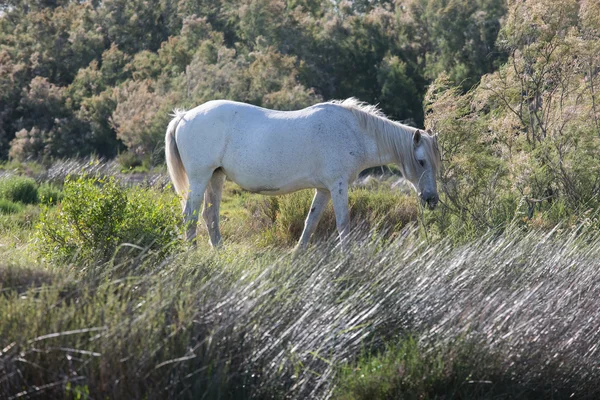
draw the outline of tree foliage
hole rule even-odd
[[[574,217],[577,222],[591,222],[590,211],[597,209],[600,190],[600,118],[597,89],[600,76],[600,6],[593,1],[559,0],[553,1],[532,0],[511,2],[509,14],[499,36],[498,43],[509,55],[507,62],[495,72],[484,76],[477,88],[463,95],[440,77],[430,89],[428,124],[438,130],[445,150],[446,168],[443,181],[448,203],[460,215],[471,215],[484,226],[490,227],[517,217],[530,224],[553,224],[567,216]]]
[[[211,99],[227,98],[279,109],[295,109],[326,99],[354,96],[372,103],[378,103],[391,117],[422,126],[424,119],[422,104],[427,84],[445,70],[454,82],[469,88],[484,74],[493,71],[503,54],[493,45],[506,8],[503,0],[478,0],[343,1],[323,2],[308,0],[150,0],[60,1],[10,0],[0,10],[0,158],[68,157],[93,153],[109,158],[126,149],[142,155],[156,151],[170,108],[190,107]]]

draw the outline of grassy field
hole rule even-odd
[[[0,181],[0,398],[139,398],[274,399],[283,398],[386,399],[482,399],[597,398],[600,394],[600,237],[591,224],[540,231],[516,224],[463,244],[451,237],[440,238],[427,232],[427,211],[420,210],[414,196],[393,186],[395,179],[365,181],[350,194],[355,228],[348,249],[342,251],[335,241],[332,211],[328,209],[313,245],[304,253],[291,253],[309,205],[311,193],[300,193],[275,200],[247,193],[227,182],[222,212],[225,246],[217,252],[208,246],[205,232],[195,249],[180,241],[178,203],[160,170],[140,180],[117,172],[110,165],[65,163],[48,168],[11,164]],[[88,175],[62,183],[65,174],[84,168]],[[105,173],[116,175],[115,180],[93,177]]]

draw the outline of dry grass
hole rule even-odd
[[[52,397],[72,396],[74,387],[95,397],[146,398],[197,398],[201,393],[211,398],[325,398],[334,389],[343,364],[380,350],[410,333],[416,337],[419,354],[434,354],[446,367],[432,385],[420,386],[425,398],[444,395],[449,388],[455,388],[457,375],[473,381],[493,381],[490,391],[478,391],[479,398],[503,393],[512,398],[560,397],[573,393],[575,398],[592,398],[599,394],[597,362],[600,336],[600,239],[590,233],[512,233],[494,238],[484,238],[456,249],[446,242],[430,245],[415,240],[411,233],[384,243],[380,237],[355,236],[351,251],[343,252],[328,241],[294,257],[278,250],[253,250],[247,245],[230,245],[216,253],[204,247],[154,266],[129,266],[123,278],[115,281],[86,281],[85,271],[79,273],[79,283],[60,283],[16,296],[6,292],[0,299],[0,315],[9,316],[1,321],[0,393],[7,398],[20,393],[36,393]],[[418,369],[407,375],[422,380]]]

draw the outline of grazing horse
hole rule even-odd
[[[316,191],[298,246],[306,247],[328,202],[332,199],[338,233],[342,242],[349,232],[348,189],[361,171],[367,168],[393,163],[398,165],[403,175],[415,188],[423,203],[434,209],[438,202],[436,175],[441,162],[436,137],[417,129],[390,120],[376,107],[352,99],[325,102],[298,111],[275,111],[243,103],[223,100],[210,101],[188,111],[176,111],[166,133],[166,159],[169,173],[177,193],[181,196],[186,227],[186,239],[191,241],[195,238],[200,206],[204,200],[202,215],[207,225],[212,246],[220,245],[219,211],[224,181],[226,177],[248,191],[268,195],[278,195],[314,187]]]

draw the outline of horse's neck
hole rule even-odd
[[[398,164],[402,160],[398,160],[393,148],[385,144],[382,140],[378,140],[376,134],[367,134],[365,136],[365,163],[364,168],[368,168],[390,164]]]

